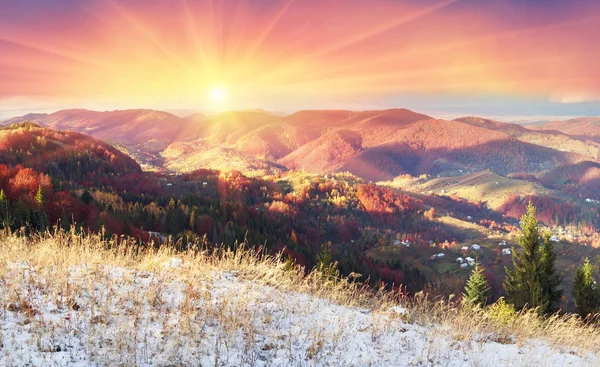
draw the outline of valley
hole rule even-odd
[[[215,244],[245,241],[265,245],[269,251],[280,251],[308,269],[316,264],[323,248],[330,252],[343,274],[357,273],[374,283],[382,281],[390,287],[402,285],[410,292],[426,289],[433,294],[459,293],[471,269],[456,259],[475,258],[485,267],[494,298],[501,297],[504,268],[512,262],[503,249],[515,247],[518,221],[529,201],[537,206],[539,219],[558,236],[557,249],[565,274],[571,274],[581,258],[598,256],[596,248],[600,247],[597,181],[600,177],[597,142],[559,133],[526,129],[522,126],[471,117],[446,122],[404,109],[377,111],[303,111],[289,115],[276,115],[261,111],[229,112],[183,118],[157,111],[141,110],[102,112],[75,110],[10,119],[0,138],[4,148],[1,163],[6,165],[7,204],[19,214],[10,217],[12,229],[24,226],[41,229],[60,223],[65,229],[74,226],[105,232],[107,236],[124,234],[142,240],[175,241],[185,245],[200,240]],[[13,188],[25,168],[33,170],[30,184]],[[44,204],[37,205],[33,197],[38,186],[43,190]],[[569,291],[571,278],[567,276],[563,287]],[[475,244],[482,249],[463,251]],[[37,185],[44,180],[52,180],[53,184]],[[567,300],[561,307],[572,308]],[[497,245],[508,240],[509,246]],[[111,146],[95,139],[105,139]],[[86,191],[91,199],[81,197]]]

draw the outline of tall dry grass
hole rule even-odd
[[[305,294],[349,308],[361,308],[374,315],[387,315],[372,326],[373,340],[389,331],[395,320],[426,327],[430,337],[451,338],[457,341],[493,342],[520,345],[532,340],[544,341],[554,348],[570,353],[596,355],[600,339],[600,329],[594,324],[585,322],[575,315],[556,315],[545,318],[539,317],[535,311],[515,311],[503,302],[483,309],[463,306],[458,298],[432,300],[422,293],[409,298],[381,290],[375,291],[352,278],[330,278],[316,270],[307,273],[299,267],[291,267],[279,256],[270,256],[241,244],[234,250],[225,247],[209,248],[198,246],[179,252],[175,246],[141,246],[127,240],[104,240],[101,235],[57,231],[30,236],[3,232],[0,236],[0,321],[15,313],[19,315],[18,323],[24,328],[35,322],[37,327],[27,329],[31,344],[43,352],[69,343],[64,336],[64,330],[70,330],[81,339],[93,358],[109,363],[120,361],[127,365],[137,365],[144,361],[160,364],[160,356],[178,356],[180,350],[197,350],[198,355],[179,356],[190,364],[199,363],[208,355],[214,356],[214,366],[226,363],[221,357],[231,355],[230,347],[243,342],[246,353],[241,358],[251,366],[260,357],[253,348],[261,327],[277,321],[253,309],[263,295],[251,290],[258,285],[286,293]],[[307,330],[310,340],[305,349],[305,354],[318,356],[324,345],[343,338],[341,327],[335,335],[328,335],[322,330]],[[215,277],[219,274],[234,274],[240,290],[228,291],[215,290]],[[65,319],[44,321],[41,312],[45,304],[52,304]],[[289,345],[290,359],[295,355],[292,336],[281,336]],[[154,329],[170,339],[157,342]],[[114,320],[127,320],[127,326],[113,327]],[[19,352],[13,351],[10,361],[18,360]],[[176,299],[169,295],[173,288],[178,290]],[[407,313],[389,312],[402,307]],[[23,357],[30,346],[22,345]],[[269,351],[274,346],[264,345],[263,350]],[[105,333],[110,333],[109,341],[104,339]],[[5,337],[0,333],[0,346]],[[173,314],[178,322],[173,325]],[[211,338],[206,339],[210,328]]]

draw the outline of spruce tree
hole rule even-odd
[[[563,277],[557,273],[555,265],[556,261],[556,255],[549,231],[544,236],[544,243],[541,252],[541,283],[544,300],[542,310],[545,313],[551,312],[556,309],[555,304],[559,302],[563,294],[561,287]]]
[[[326,279],[330,280],[334,280],[339,276],[339,272],[337,268],[338,263],[332,259],[330,251],[331,242],[327,242],[321,246],[321,252],[317,256],[317,263],[316,267],[323,275]]]
[[[80,199],[84,204],[88,205],[94,202],[94,198],[89,191],[85,190],[81,193]]]
[[[584,317],[596,311],[598,307],[599,296],[598,293],[593,275],[592,265],[587,257],[583,265],[579,266],[576,272],[573,285],[573,294],[575,302],[575,311]]]
[[[547,308],[548,302],[542,282],[547,275],[542,276],[542,272],[545,268],[542,263],[542,257],[541,240],[536,218],[535,213],[536,209],[530,202],[524,215],[521,220],[522,223],[521,227],[522,233],[518,239],[518,241],[522,248],[522,253],[512,250],[513,269],[506,268],[506,276],[503,286],[506,293],[506,299],[518,309],[525,307],[535,308],[539,307],[542,312]]]
[[[40,184],[36,193],[35,200],[39,207],[41,208],[44,205],[43,192]]]
[[[64,231],[69,231],[70,229],[71,228],[69,219],[66,212],[65,208],[63,206],[62,210],[61,219],[60,223],[61,227]]]
[[[7,198],[5,194],[4,189],[0,189],[0,215],[1,221],[0,226],[1,224],[3,228],[10,228],[12,221],[9,212],[9,204]]]
[[[479,263],[477,263],[470,276],[466,284],[464,293],[463,294],[463,302],[474,305],[485,306],[489,298],[490,288],[486,279],[483,273],[483,269],[479,265]]]

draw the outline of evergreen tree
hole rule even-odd
[[[61,219],[60,223],[61,227],[64,231],[69,231],[70,229],[70,222],[65,209],[63,206],[62,210]]]
[[[596,311],[598,307],[599,297],[596,287],[596,283],[593,276],[592,265],[587,257],[583,265],[579,266],[576,272],[573,285],[573,294],[575,302],[575,311],[584,317]]]
[[[542,311],[545,313],[554,311],[556,303],[559,302],[563,294],[561,286],[563,278],[560,274],[557,273],[555,264],[556,262],[556,255],[549,231],[544,236],[544,243],[541,252],[541,280],[542,290],[544,298],[544,302]]]
[[[40,184],[38,187],[38,189],[35,197],[35,201],[41,209],[42,205],[43,207],[44,201],[43,196],[43,192]]]
[[[94,199],[90,192],[86,190],[84,190],[80,197],[80,199],[84,204],[88,205],[94,202]]]
[[[339,276],[339,272],[337,268],[338,263],[333,261],[330,253],[330,249],[331,243],[329,242],[322,245],[321,248],[321,252],[317,256],[317,268],[323,275],[327,279],[335,279]]]
[[[12,224],[12,220],[9,211],[9,204],[7,198],[5,194],[4,189],[0,189],[0,212],[1,224],[3,228],[9,228]]]
[[[506,268],[506,277],[503,286],[506,293],[506,297],[508,302],[513,304],[518,310],[526,306],[533,308],[540,307],[540,311],[544,312],[549,306],[546,282],[544,285],[544,279],[548,278],[548,274],[542,275],[542,272],[550,268],[543,265],[542,258],[541,239],[535,214],[536,208],[529,202],[526,213],[521,218],[522,226],[521,224],[522,233],[518,239],[518,241],[523,250],[521,254],[513,250],[512,255],[514,268],[510,269]],[[552,262],[548,260],[549,265]]]
[[[477,263],[470,276],[466,284],[464,293],[463,294],[463,302],[474,305],[485,306],[489,298],[490,292],[490,288],[486,279],[483,273],[483,269],[479,265],[479,263]]]

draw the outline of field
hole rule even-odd
[[[456,195],[463,198],[475,201],[487,202],[488,206],[492,209],[496,209],[502,205],[508,196],[512,194],[519,195],[555,195],[553,191],[547,189],[540,185],[523,180],[513,179],[498,175],[490,171],[486,170],[472,173],[464,173],[459,171],[453,172],[454,176],[443,177],[417,178],[404,178],[400,177],[390,182],[383,182],[381,184],[393,187],[399,187],[414,192],[432,193],[440,195]]]

